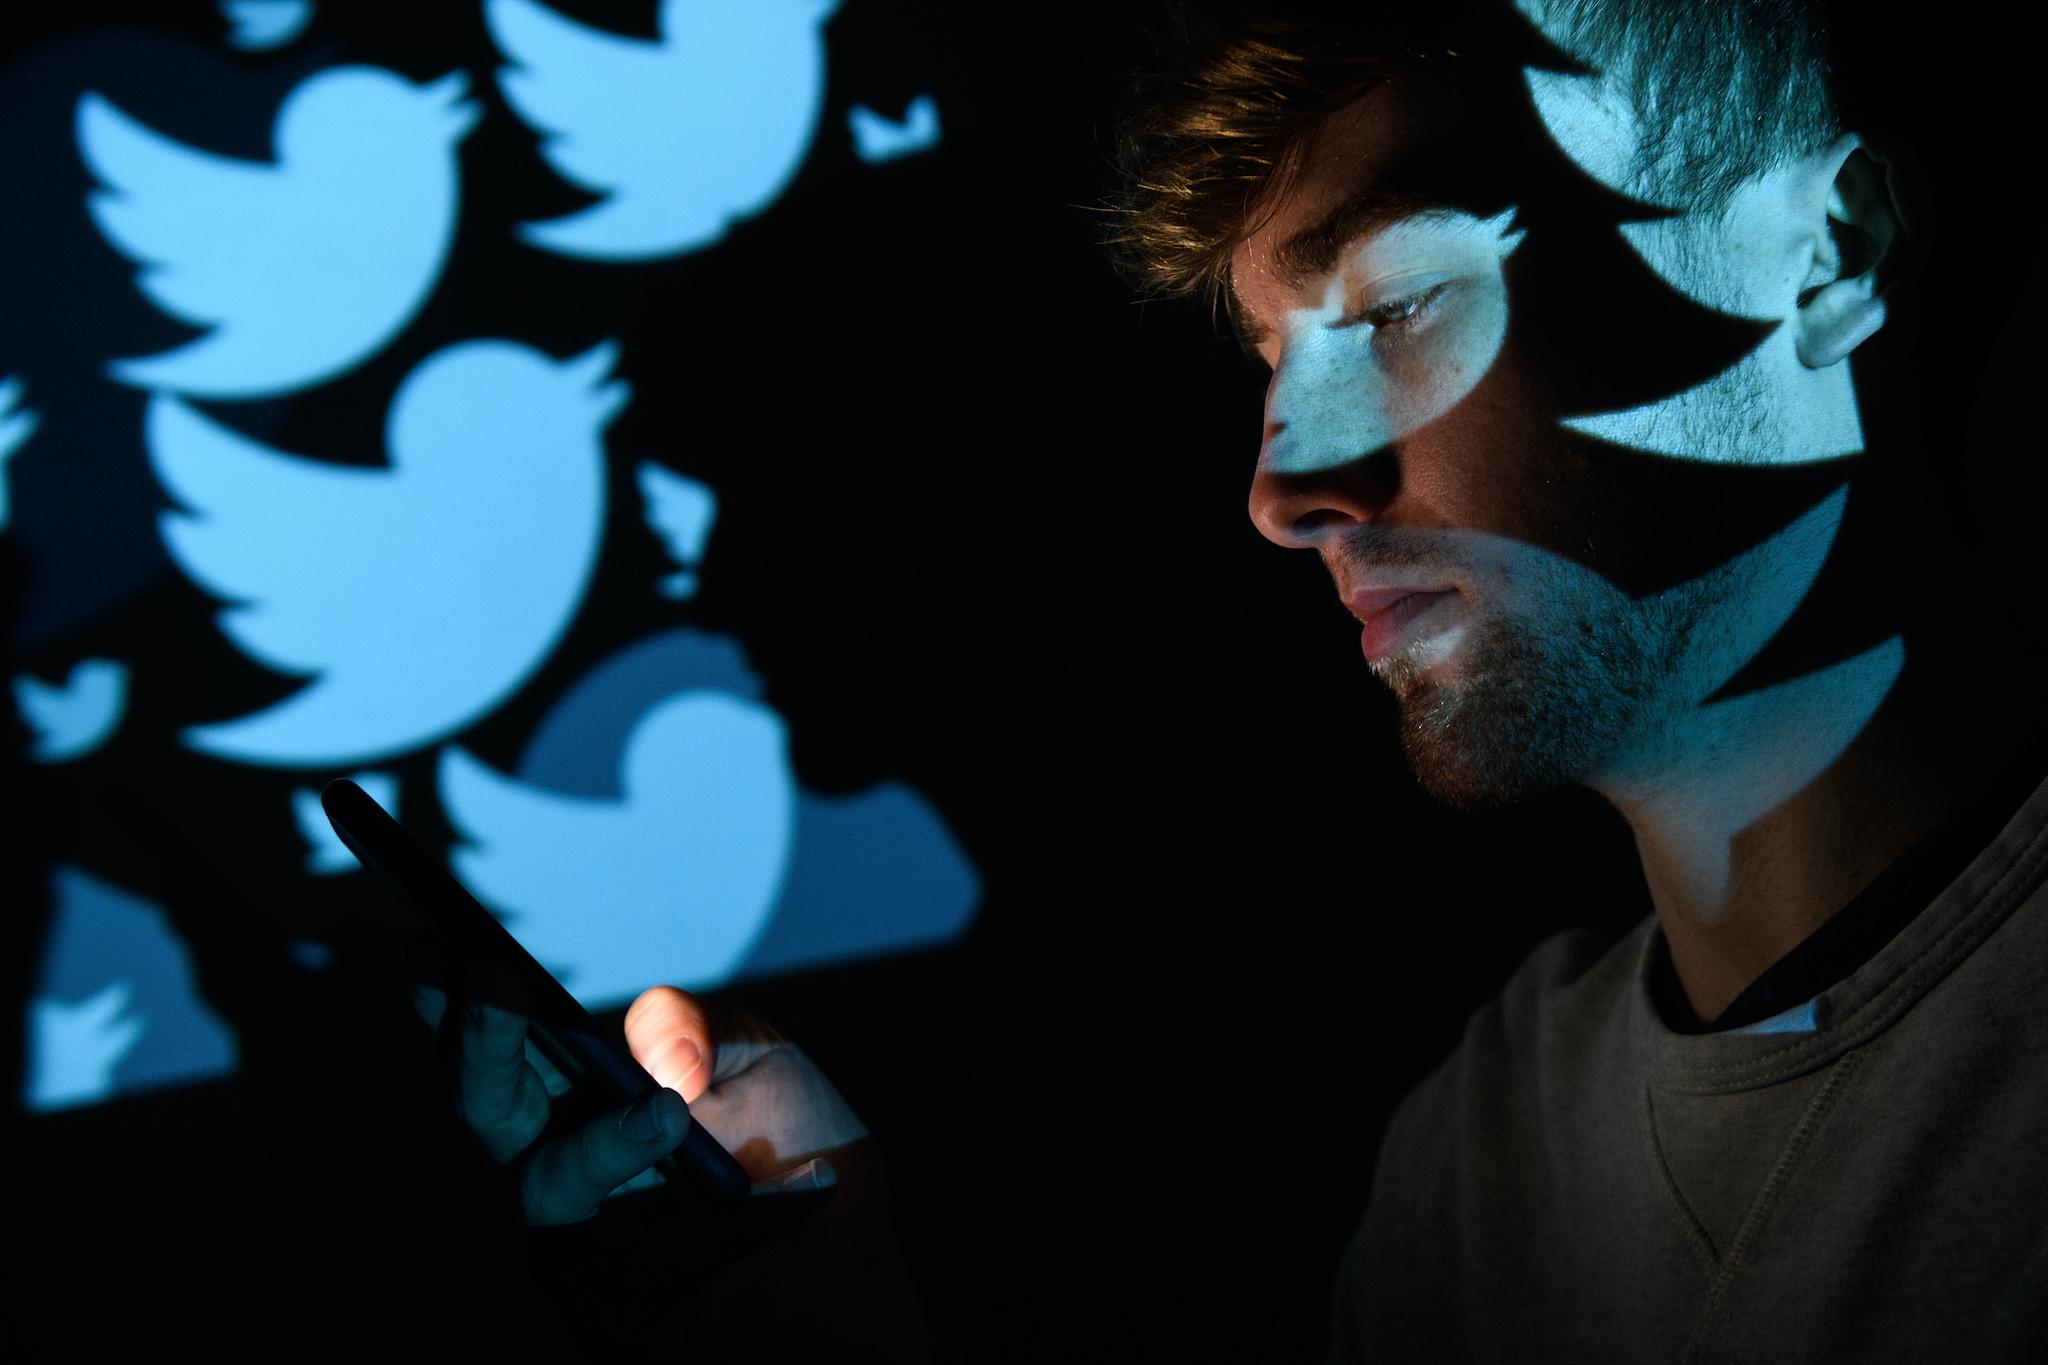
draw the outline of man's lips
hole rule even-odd
[[[1361,647],[1368,660],[1374,663],[1393,652],[1410,624],[1446,599],[1456,595],[1454,590],[1399,587],[1358,590],[1345,597],[1346,606],[1362,621]]]

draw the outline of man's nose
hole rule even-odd
[[[1333,531],[1381,519],[1399,491],[1399,461],[1372,369],[1351,363],[1333,347],[1313,347],[1284,358],[1269,385],[1262,442],[1248,507],[1255,526],[1268,539],[1286,548],[1312,547]]]
[[[1330,534],[1382,519],[1399,489],[1399,467],[1395,450],[1385,446],[1345,461],[1298,474],[1277,469],[1262,455],[1250,489],[1249,512],[1256,527],[1265,538],[1285,548],[1312,548]]]

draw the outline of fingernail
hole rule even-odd
[[[621,1132],[629,1139],[640,1142],[671,1142],[680,1138],[688,1121],[687,1110],[678,1094],[664,1087],[630,1107],[621,1119]]]
[[[687,1037],[678,1037],[670,1044],[664,1061],[671,1073],[671,1078],[665,1083],[669,1087],[679,1090],[702,1063],[702,1053],[695,1043]]]
[[[686,1105],[679,1094],[672,1089],[664,1088],[655,1098],[658,1103],[657,1117],[660,1125],[662,1141],[673,1142],[679,1140],[686,1132],[690,1119]]]
[[[482,1002],[472,998],[465,1006],[465,1012],[469,1020],[473,1022],[481,1022],[483,1009]]]
[[[621,1134],[634,1141],[650,1142],[664,1135],[659,1102],[665,1090],[648,1096],[636,1103],[627,1110],[621,1121]]]
[[[837,1184],[836,1172],[830,1162],[822,1158],[817,1158],[785,1179],[783,1189],[790,1191],[829,1188]]]

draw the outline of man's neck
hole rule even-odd
[[[1889,864],[1953,810],[1966,791],[1972,757],[1944,724],[1938,701],[1899,678],[1900,645],[1894,642],[1813,675],[1701,709],[1666,733],[1657,762],[1623,777],[1593,782],[1630,822],[1675,973],[1698,1020],[1711,1023],[1749,985],[1871,883]]]

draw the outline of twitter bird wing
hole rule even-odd
[[[340,621],[356,621],[375,610],[376,539],[412,518],[388,471],[327,466],[270,449],[203,416],[172,395],[158,394],[149,403],[146,422],[149,455],[161,483],[185,511],[165,513],[160,525],[171,554],[185,573],[208,592],[234,603],[222,616],[221,627],[247,654],[284,671],[310,673],[329,667]]]
[[[80,758],[98,749],[116,731],[126,709],[129,672],[127,665],[117,660],[91,659],[79,661],[63,684],[51,685],[25,674],[14,679],[15,700],[22,719],[34,735],[30,756],[39,762],[62,762]]]
[[[619,829],[630,819],[622,803],[559,793],[521,783],[502,776],[457,746],[442,752],[439,775],[441,799],[454,826],[471,842],[455,851],[452,859],[463,881],[482,901],[515,915],[547,909],[564,880],[564,868],[580,870],[602,865],[620,841]]]
[[[234,300],[245,296],[252,250],[260,256],[276,238],[269,222],[286,198],[280,170],[190,149],[149,129],[94,92],[85,93],[77,106],[77,138],[87,165],[104,188],[88,196],[89,210],[102,232],[116,248],[143,268],[137,285],[161,310],[196,327],[222,322]]]
[[[661,537],[678,566],[689,568],[697,564],[703,555],[704,545],[716,515],[717,504],[715,492],[702,482],[674,473],[652,463],[643,463],[638,469],[638,482],[644,498],[647,524]]]
[[[489,0],[486,12],[492,35],[513,66],[500,72],[500,85],[507,99],[527,122],[546,135],[543,153],[559,175],[587,189],[606,193],[642,176],[647,158],[646,112],[677,109],[679,70],[666,45],[603,33],[570,20],[534,0]]]

